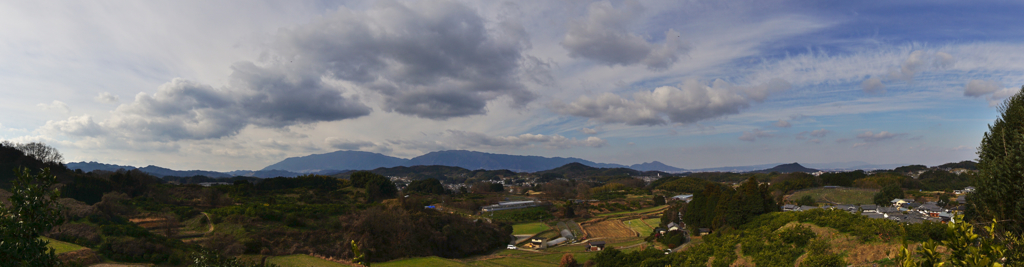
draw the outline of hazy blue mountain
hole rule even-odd
[[[658,161],[654,161],[649,163],[634,164],[628,167],[635,170],[644,171],[654,171],[671,172],[669,173],[676,172],[685,172],[685,169],[675,167],[667,165]]]
[[[323,154],[314,154],[306,156],[285,158],[287,159],[261,169],[265,171],[274,170],[284,170],[293,172],[306,173],[316,172],[324,170],[370,170],[382,167],[392,167],[404,165],[409,160],[370,152],[342,150]]]
[[[460,167],[471,170],[485,169],[486,170],[496,170],[505,169],[517,172],[534,172],[553,169],[575,162],[583,164],[591,167],[602,168],[618,168],[627,166],[616,164],[597,163],[577,158],[573,158],[530,156],[495,154],[482,152],[459,150],[450,150],[446,151],[431,152],[426,154],[409,160],[406,166],[425,165],[439,165]]]
[[[140,170],[151,175],[159,177],[172,176],[182,177],[201,176],[206,176],[212,178],[221,178],[232,177],[232,175],[225,173],[211,171],[193,170],[183,171],[173,170],[166,168],[151,165],[143,168],[137,168]]]
[[[695,172],[747,172],[761,170],[771,168],[775,166],[782,164],[780,163],[776,163],[772,164],[764,164],[758,165],[740,166],[718,167],[712,168],[692,169],[688,171]]]
[[[84,172],[88,172],[96,170],[112,171],[116,171],[120,169],[131,170],[136,168],[136,167],[124,165],[119,165],[100,163],[94,161],[90,162],[86,162],[75,162],[67,163],[66,165],[70,170],[80,169]]]
[[[281,170],[261,170],[257,171],[245,170],[239,170],[225,173],[234,176],[241,176],[248,177],[265,178],[288,177],[294,177],[298,176],[303,175],[303,173],[299,173]]]
[[[891,169],[902,166],[909,165],[907,164],[872,164],[861,161],[852,161],[848,162],[819,163],[808,163],[803,165],[807,167],[825,171],[841,171],[864,170]]]
[[[803,166],[798,163],[791,163],[789,164],[783,164],[767,169],[756,171],[753,172],[764,173],[772,173],[770,172],[787,173],[799,172],[810,173],[816,172],[819,170],[807,168]]]

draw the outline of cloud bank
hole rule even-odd
[[[605,123],[621,123],[629,125],[646,125],[650,126],[671,123],[691,123],[737,113],[750,106],[752,102],[762,102],[771,94],[790,89],[790,83],[780,79],[774,79],[766,84],[744,87],[733,85],[721,80],[716,80],[709,86],[695,80],[688,80],[679,86],[663,86],[650,91],[641,91],[633,93],[631,100],[611,93],[605,93],[594,97],[582,96],[572,103],[555,102],[551,105],[552,110],[562,114],[588,118]]]

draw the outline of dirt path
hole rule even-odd
[[[215,229],[214,224],[212,221],[211,217],[205,212],[200,212],[205,216],[206,216],[208,223],[209,221],[210,227],[210,228],[207,234],[212,233]]]

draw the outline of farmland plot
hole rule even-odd
[[[636,237],[636,233],[620,221],[616,220],[607,220],[591,224],[583,225],[584,230],[589,234],[589,238],[606,238],[629,237]]]

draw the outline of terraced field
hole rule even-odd
[[[589,235],[589,238],[608,238],[631,237],[637,237],[635,232],[618,220],[606,220],[591,224],[581,225]]]

